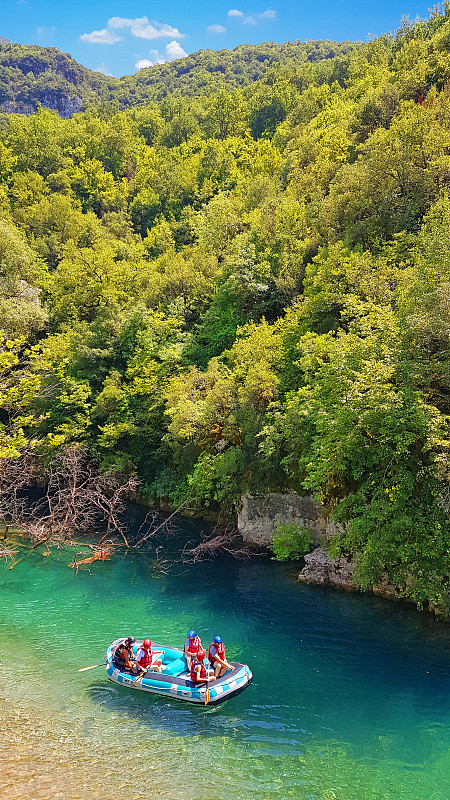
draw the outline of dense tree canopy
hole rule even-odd
[[[170,96],[196,97],[200,95],[210,96],[222,87],[242,87],[250,85],[267,75],[269,83],[273,83],[273,76],[280,64],[305,65],[331,59],[335,62],[337,56],[343,56],[359,45],[351,42],[308,41],[280,44],[269,42],[258,45],[240,45],[233,50],[203,50],[172,62],[143,69],[134,75],[116,79],[88,69],[77,63],[69,54],[63,53],[56,47],[26,46],[0,39],[0,109],[10,112],[32,113],[40,105],[56,110],[65,118],[89,107],[100,107],[107,113],[163,99]],[[254,126],[274,125],[273,118],[283,119],[284,104],[279,92],[266,92],[266,105],[256,111]],[[192,117],[182,114],[185,120],[192,125]],[[235,96],[225,102],[231,104]]]
[[[403,595],[444,608],[449,606],[450,554],[449,516],[450,136],[450,10],[447,4],[424,21],[405,22],[394,37],[385,36],[357,46],[316,43],[264,46],[225,53],[203,53],[113,85],[124,111],[100,105],[66,119],[43,107],[32,115],[4,114],[0,120],[0,244],[1,376],[5,398],[0,406],[0,454],[14,456],[29,440],[43,457],[68,446],[82,446],[105,471],[124,480],[138,474],[143,498],[193,504],[232,516],[244,491],[292,490],[317,495],[341,529],[331,549],[354,554],[361,587],[371,586],[385,573]]]

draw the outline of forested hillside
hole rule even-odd
[[[168,95],[192,97],[209,94],[224,86],[231,88],[249,86],[264,78],[269,82],[273,79],[273,74],[281,64],[295,68],[303,64],[320,62],[344,56],[360,45],[348,42],[341,43],[326,41],[295,41],[282,44],[267,42],[256,46],[250,45],[240,45],[233,50],[203,50],[176,61],[143,69],[135,75],[122,77],[113,91],[113,96],[118,100],[120,108],[124,108],[155,100],[160,100]]]
[[[293,67],[343,56],[359,45],[350,43],[322,42],[265,43],[257,46],[241,45],[232,51],[200,51],[185,58],[144,69],[132,76],[125,76],[119,80],[105,76],[81,66],[70,55],[63,53],[57,48],[46,48],[38,46],[24,46],[0,40],[0,111],[30,114],[40,106],[57,110],[62,117],[69,118],[74,113],[91,108],[104,109],[105,104],[110,104],[118,110],[159,100],[169,95],[192,97],[209,94],[221,87],[241,87],[251,85],[268,74],[280,64],[288,64]]]
[[[33,113],[39,105],[56,110],[64,117],[69,117],[91,105],[100,105],[111,100],[112,88],[117,81],[81,66],[69,55],[53,47],[23,46],[0,39],[0,111],[19,113]]]
[[[450,10],[448,5],[425,21],[404,24],[395,37],[383,36],[333,58],[275,65],[249,89],[222,86],[208,96],[174,97],[116,113],[91,109],[65,120],[47,109],[30,116],[3,114],[0,121],[0,305],[3,334],[0,357],[2,386],[0,441],[4,487],[17,466],[32,463],[31,474],[43,480],[54,457],[68,450],[89,453],[100,470],[125,480],[137,474],[142,497],[233,514],[242,493],[287,490],[317,495],[342,527],[331,548],[356,554],[361,587],[371,586],[385,570],[401,594],[445,608],[449,606],[450,542],[449,534],[450,232]]]

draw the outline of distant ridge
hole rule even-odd
[[[117,81],[85,68],[74,60],[69,54],[63,53],[59,48],[21,45],[3,40],[0,44],[0,110],[10,113],[15,112],[29,114],[34,112],[39,105],[58,111],[62,117],[69,117],[74,113],[82,110],[92,104],[111,99],[111,86]]]
[[[348,42],[313,41],[280,44],[269,42],[258,45],[240,45],[233,50],[202,50],[185,58],[144,69],[132,76],[125,76],[120,79],[112,78],[86,68],[58,48],[22,45],[0,38],[0,111],[30,114],[40,105],[58,111],[62,117],[67,117],[90,106],[114,101],[121,108],[144,105],[169,95],[180,96],[208,95],[224,84],[230,88],[247,86],[262,78],[279,63],[286,64],[294,68],[307,62],[315,62],[344,56],[360,44]]]

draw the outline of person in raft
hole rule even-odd
[[[120,644],[116,648],[113,659],[113,665],[121,671],[129,671],[136,674],[140,671],[136,664],[136,660],[133,654],[133,646],[135,642],[135,638],[133,636],[129,636]]]
[[[152,647],[152,643],[150,639],[145,639],[141,648],[139,648],[136,655],[137,665],[144,674],[150,669],[155,670],[161,673],[163,668],[162,660],[159,656],[163,655],[163,651],[157,651],[153,652]]]
[[[223,676],[227,671],[228,669],[232,670],[232,666],[226,661],[225,647],[222,638],[219,636],[215,636],[213,641],[209,647],[208,654],[208,659],[212,668],[214,669],[216,679]]]
[[[200,638],[197,634],[195,630],[190,630],[187,637],[184,648],[184,652],[187,664],[188,669],[190,670],[192,662],[194,658],[202,647]]]
[[[215,680],[214,672],[208,669],[204,663],[204,659],[206,655],[206,651],[200,647],[192,660],[190,671],[191,680],[195,684],[212,681]]]

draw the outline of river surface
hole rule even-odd
[[[12,569],[0,562],[0,754],[0,798],[84,800],[122,796],[128,800],[346,800],[450,800],[450,628],[410,608],[369,597],[298,584],[295,568],[261,558],[245,561],[222,560],[189,565],[175,564],[166,575],[154,571],[154,551],[119,551],[109,562],[100,562],[77,574],[68,567],[72,553],[54,548],[46,558],[40,551],[31,552]],[[194,626],[207,646],[212,636],[220,634],[226,643],[228,658],[250,664],[255,682],[243,693],[218,707],[200,707],[124,689],[107,681],[103,668],[80,673],[77,668],[101,662],[106,648],[113,639],[131,634],[182,647],[187,631]],[[196,523],[183,523],[185,533],[195,533]]]

